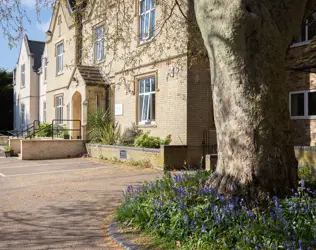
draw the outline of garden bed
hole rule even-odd
[[[272,197],[265,202],[265,206],[258,206],[253,202],[248,203],[237,197],[226,199],[214,190],[205,186],[205,182],[209,179],[211,172],[198,171],[194,173],[185,172],[173,176],[166,174],[163,179],[136,187],[129,186],[124,193],[124,202],[117,210],[117,220],[127,227],[132,226],[150,235],[155,242],[168,243],[165,249],[286,249],[316,249],[316,224],[315,220],[316,206],[315,190],[308,188],[303,180],[297,192],[293,192],[293,196],[283,199]]]

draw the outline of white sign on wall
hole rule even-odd
[[[115,104],[115,116],[119,116],[123,115],[123,104]]]

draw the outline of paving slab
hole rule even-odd
[[[103,236],[102,228],[107,217],[122,201],[121,195],[123,190],[129,185],[139,185],[145,181],[149,181],[161,177],[162,173],[157,170],[147,169],[136,167],[108,164],[98,160],[83,158],[60,160],[38,161],[22,161],[12,158],[0,158],[0,173],[5,176],[0,175],[0,249],[110,249]]]

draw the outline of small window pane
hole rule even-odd
[[[155,90],[155,78],[151,78],[151,92],[154,92]]]
[[[63,44],[59,44],[61,45],[58,45],[58,55],[61,55],[63,52]]]
[[[291,116],[304,116],[304,93],[301,93],[297,94],[292,94],[291,97]]]
[[[143,80],[139,82],[140,86],[140,93],[144,93],[144,81]]]
[[[146,11],[150,10],[151,8],[151,0],[146,0]]]
[[[312,92],[308,93],[308,114],[309,116],[316,115],[316,92]]]
[[[145,15],[142,15],[141,18],[141,37],[143,41],[145,38]]]
[[[147,117],[148,112],[149,96],[147,95],[145,95],[144,98],[143,110],[142,115],[142,119],[143,121],[147,121],[148,119],[148,115]]]
[[[142,117],[143,103],[144,97],[145,96],[141,95],[139,97],[139,121],[142,121]]]
[[[146,1],[144,0],[141,1],[141,7],[140,5],[141,10],[141,14],[145,12],[145,5]]]
[[[153,120],[155,120],[155,94],[152,94],[151,97],[151,108],[152,106],[151,111],[151,115],[150,119]]]
[[[146,79],[145,82],[145,90],[146,94],[148,92],[150,92],[150,79]]]
[[[155,11],[153,10],[151,14],[151,35],[154,35],[155,33]]]

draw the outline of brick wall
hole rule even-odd
[[[35,160],[50,159],[54,159],[74,157],[78,157],[85,153],[85,140],[21,140],[21,160]]]
[[[301,146],[312,146],[316,145],[316,119],[291,119],[291,125],[293,136],[293,141],[294,145]],[[316,89],[316,74],[297,71],[293,71],[289,70],[287,73],[287,77],[288,87],[289,92],[295,91],[299,91],[312,89]],[[302,56],[307,46],[306,44],[305,46],[301,46],[290,48],[287,55],[287,67],[293,66],[298,58]]]
[[[155,124],[148,126],[140,125],[140,128],[144,131],[150,131],[151,135],[163,138],[170,134],[172,135],[172,145],[186,145],[187,141],[187,59],[184,55],[179,57],[168,61],[163,61],[159,63],[153,63],[150,65],[120,73],[116,75],[114,80],[115,86],[114,104],[123,104],[123,115],[117,115],[115,118],[117,122],[121,125],[122,132],[133,123],[137,123],[137,105],[138,93],[137,88],[138,80],[146,76],[156,76],[156,88]],[[174,68],[174,75],[168,72]]]

